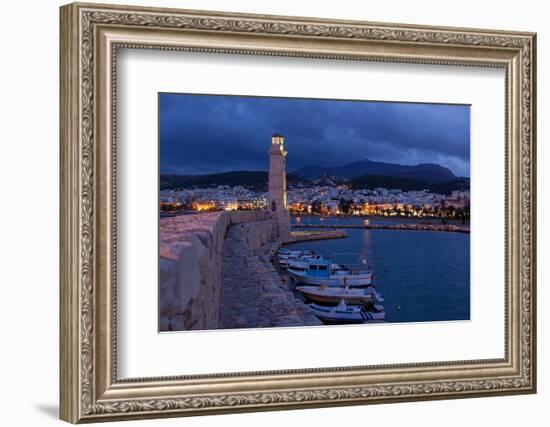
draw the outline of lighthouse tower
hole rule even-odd
[[[269,151],[269,177],[268,200],[268,208],[278,221],[281,233],[284,241],[290,236],[290,217],[286,202],[286,158],[287,152],[284,145],[284,136],[276,132],[272,137],[271,145]]]

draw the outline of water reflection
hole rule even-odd
[[[328,258],[339,256],[334,261],[355,264],[361,263],[361,259],[366,257],[368,263],[373,269],[375,286],[385,296],[386,322],[395,322],[458,320],[470,319],[470,251],[469,234],[436,232],[388,230],[347,229],[348,237],[344,239],[327,240],[293,244],[288,247],[310,249]],[[302,223],[306,223],[307,217],[302,217]]]

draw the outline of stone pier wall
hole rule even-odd
[[[217,328],[219,322],[219,313],[216,309],[219,305],[221,280],[221,253],[226,232],[230,220],[227,214],[217,212],[160,219],[160,288],[159,292],[160,330],[164,331]]]
[[[220,323],[222,300],[222,261],[224,253],[227,249],[226,237],[231,229],[239,229],[243,238],[241,252],[242,256],[253,256],[257,262],[268,262],[272,254],[281,244],[281,231],[277,222],[273,219],[268,211],[235,211],[206,213],[160,219],[160,331],[215,329],[222,327]],[[229,274],[226,266],[224,274]]]

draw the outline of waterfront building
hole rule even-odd
[[[335,200],[329,200],[324,204],[324,208],[325,206],[329,213],[329,214],[336,215],[340,213],[339,206],[339,202]]]
[[[236,203],[239,210],[252,210],[267,209],[267,202],[265,198],[257,197],[252,197],[248,198],[238,199]]]
[[[214,200],[197,200],[193,202],[192,206],[193,210],[201,212],[206,211],[212,211],[219,210],[219,207]]]
[[[218,201],[219,207],[224,210],[229,211],[233,211],[238,209],[238,202],[236,199],[232,198],[223,198]]]

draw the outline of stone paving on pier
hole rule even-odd
[[[243,225],[236,225],[229,228],[222,251],[222,280],[220,310],[220,328],[243,328],[297,326],[320,325],[321,323],[307,308],[288,288],[271,263],[270,258],[279,246],[276,242],[264,244],[260,249],[252,250],[247,246],[245,229]]]

